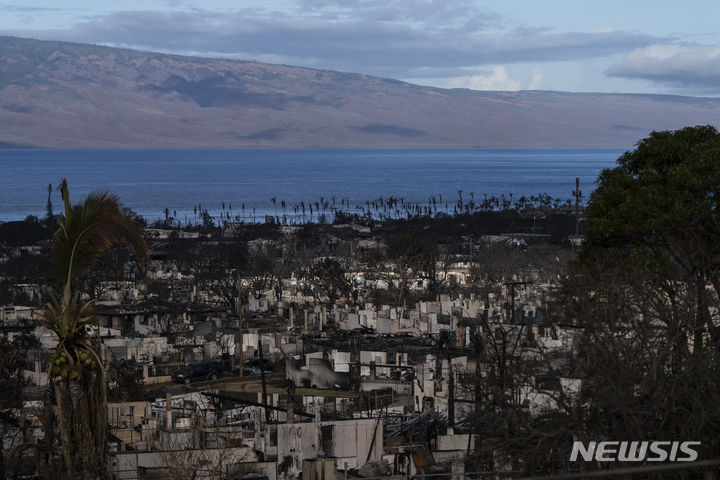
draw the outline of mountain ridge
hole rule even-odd
[[[720,124],[720,99],[671,95],[619,93],[580,93],[530,90],[508,92],[443,89],[365,75],[239,60],[183,56],[91,45],[0,36],[0,145],[78,148],[119,148],[350,147],[487,147],[492,148],[629,147],[653,130],[674,129],[697,124]]]

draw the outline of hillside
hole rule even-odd
[[[242,61],[188,57],[67,43],[0,36],[0,146],[93,147],[388,146],[575,147],[629,147],[652,130],[671,129],[697,124],[720,124],[720,99],[626,94],[585,94],[541,91],[495,92],[432,88],[363,75]]]

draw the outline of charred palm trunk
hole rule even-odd
[[[101,366],[97,366],[92,372],[86,372],[80,379],[58,378],[54,383],[58,412],[58,420],[61,444],[60,448],[63,455],[69,478],[88,479],[107,478],[107,402],[104,373]]]

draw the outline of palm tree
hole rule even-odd
[[[60,217],[53,244],[53,256],[63,280],[61,299],[52,296],[42,316],[45,325],[57,335],[58,343],[50,365],[50,379],[55,391],[62,452],[69,476],[73,478],[105,478],[107,469],[107,391],[98,338],[89,334],[88,328],[97,324],[93,312],[93,301],[82,302],[79,291],[73,291],[74,280],[80,275],[91,270],[103,254],[116,245],[128,245],[134,250],[140,267],[144,268],[147,262],[147,247],[140,227],[122,209],[117,197],[107,192],[90,193],[81,205],[70,206],[67,182],[64,178],[60,187],[65,214]]]
[[[275,213],[275,217],[277,217],[277,207],[276,203],[277,201],[276,197],[272,197],[271,199],[272,205],[273,203]]]

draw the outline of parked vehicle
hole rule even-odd
[[[265,357],[261,362],[259,357],[255,356],[244,359],[243,373],[244,376],[250,376],[261,375],[261,366],[262,366],[265,374],[268,375],[275,373],[276,366],[269,360]],[[239,375],[240,371],[240,365],[235,365],[232,370],[233,375]]]
[[[182,383],[189,384],[195,381],[216,380],[220,376],[224,366],[219,362],[214,360],[209,361],[196,362],[172,373],[172,380],[177,383]]]

